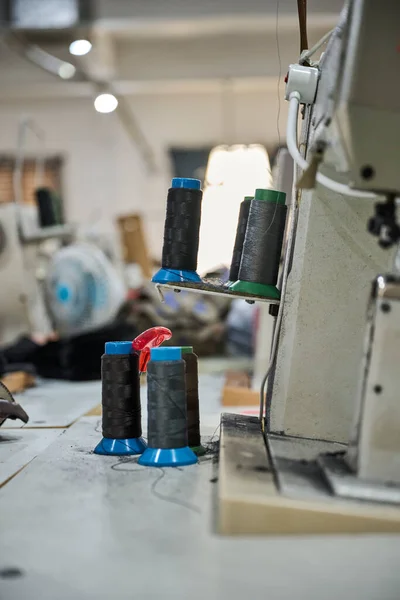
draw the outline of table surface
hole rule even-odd
[[[66,429],[0,429],[0,467],[16,475],[0,488],[0,599],[5,600],[29,599],[52,600],[113,599],[117,600],[166,598],[175,600],[269,598],[274,599],[400,599],[400,536],[269,537],[263,538],[221,537],[215,533],[215,466],[210,453],[196,465],[180,469],[151,469],[138,466],[136,458],[122,459],[94,455],[92,451],[100,437],[100,417],[83,416]],[[219,400],[222,383],[222,376],[202,375],[200,390],[203,440],[217,437],[220,411]],[[61,415],[59,423],[69,411],[68,394],[56,394],[66,384],[52,382],[56,406],[49,406],[48,415],[41,402],[42,417]],[[100,392],[100,385],[74,384],[74,394],[82,398],[83,413]],[[10,467],[10,447],[16,448]],[[40,395],[40,387],[34,391]]]
[[[39,386],[28,389],[25,393],[14,396],[21,404],[29,415],[29,422],[25,424],[18,420],[13,421],[9,420],[4,424],[3,428],[32,428],[67,427],[99,403],[99,382],[87,382],[81,383],[50,380],[41,380]]]

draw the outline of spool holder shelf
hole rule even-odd
[[[155,286],[160,296],[161,301],[164,301],[162,290],[164,288],[178,292],[183,290],[193,292],[222,296],[226,297],[244,299],[247,303],[262,302],[272,304],[279,305],[279,299],[233,291],[226,288],[221,281],[214,279],[205,279],[200,283],[188,282],[156,283]]]

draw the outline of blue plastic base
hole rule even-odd
[[[176,449],[161,449],[147,448],[138,461],[138,464],[143,466],[166,467],[174,467],[190,465],[197,463],[197,458],[193,451],[188,446]]]
[[[178,270],[174,270],[161,268],[153,277],[152,280],[153,283],[192,282],[197,282],[201,283],[201,279],[198,274],[194,271]]]
[[[94,450],[94,453],[101,455],[112,455],[121,456],[142,454],[147,447],[145,441],[141,438],[113,439],[103,438],[99,443]]]

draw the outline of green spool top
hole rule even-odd
[[[181,352],[182,354],[193,353],[193,347],[191,346],[184,346],[182,347],[181,348]]]
[[[253,200],[254,198],[254,196],[245,196],[244,198],[245,202],[247,200]]]
[[[257,200],[272,202],[285,205],[286,199],[286,193],[271,189],[256,189],[255,192],[254,199]]]

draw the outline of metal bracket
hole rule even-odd
[[[323,473],[328,484],[335,496],[358,500],[395,504],[400,504],[400,486],[366,481],[359,478],[356,473],[352,472],[345,461],[344,453],[319,455],[317,462]]]

